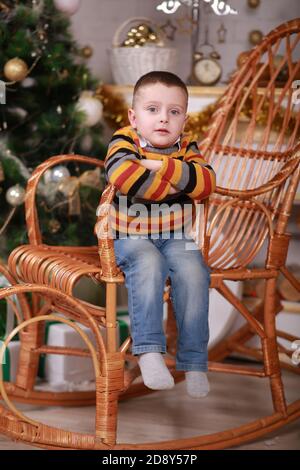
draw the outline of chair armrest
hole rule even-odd
[[[37,211],[35,203],[37,188],[40,180],[45,171],[54,166],[71,161],[84,163],[97,166],[97,167],[104,168],[104,162],[95,158],[87,157],[79,155],[70,155],[60,155],[51,157],[37,167],[32,174],[27,184],[25,199],[25,214],[29,240],[29,244],[37,245],[42,243],[42,239],[39,224]]]
[[[288,159],[279,172],[268,181],[262,185],[256,188],[247,190],[237,190],[216,186],[215,193],[225,196],[238,197],[241,199],[247,199],[270,191],[283,184],[291,174],[295,171],[299,164],[300,160],[300,145],[299,143],[293,151],[281,152],[266,152],[244,149],[225,147],[217,146],[216,153],[226,152],[227,153],[238,153],[240,156],[244,153],[251,157],[257,156],[257,154],[276,157],[279,153],[283,158],[287,157]]]
[[[108,282],[124,282],[124,277],[121,271],[117,266],[115,257],[113,237],[110,220],[110,213],[112,202],[116,193],[117,188],[111,184],[108,184],[102,194],[99,205],[97,209],[97,221],[95,227],[95,231],[98,241],[99,255],[102,269],[101,280]]]

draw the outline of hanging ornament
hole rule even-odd
[[[7,190],[6,195],[6,199],[9,204],[14,207],[21,205],[24,201],[25,195],[25,189],[21,186],[18,184],[14,186],[13,186]]]
[[[248,0],[248,5],[249,7],[254,9],[258,7],[260,4],[260,0]]]
[[[44,43],[48,42],[46,32],[44,29],[40,29],[37,31],[37,35],[40,40],[41,41],[46,42]]]
[[[10,11],[10,9],[4,2],[0,2],[0,10],[1,14],[7,15]]]
[[[92,47],[90,46],[86,46],[84,47],[80,50],[80,52],[81,56],[87,59],[91,58],[93,56],[93,52],[94,52]]]
[[[98,99],[93,96],[93,92],[85,91],[81,94],[76,107],[77,110],[85,113],[84,126],[91,127],[97,124],[101,120],[103,113],[103,107],[102,103]]]
[[[14,59],[11,59],[5,64],[4,69],[4,74],[8,80],[13,81],[11,82],[18,81],[24,80],[28,73],[28,67],[26,63],[22,59],[16,58],[12,58]]]
[[[64,166],[62,165],[60,165],[55,167],[51,170],[51,173],[52,174],[48,175],[48,179],[50,175],[50,182],[59,183],[60,183],[67,180],[69,177],[70,179],[70,173],[68,169]]]
[[[71,16],[72,15],[77,12],[80,6],[81,0],[54,0],[55,7],[61,12]]]
[[[218,37],[218,42],[220,43],[224,43],[226,42],[227,30],[223,22],[222,21],[220,27],[217,31]]]
[[[58,75],[61,80],[64,80],[68,78],[69,76],[69,71],[66,69],[61,70],[63,71],[58,71]]]
[[[12,1],[8,2],[6,1],[4,2],[0,1],[0,13],[1,21],[5,21],[7,23],[14,19],[15,15],[15,7],[14,3],[17,3]]]
[[[52,234],[54,234],[58,233],[61,228],[61,225],[59,221],[55,219],[53,219],[49,221],[48,226],[49,229]]]
[[[259,30],[252,30],[249,34],[249,41],[252,45],[256,46],[256,45],[260,44],[263,38],[263,33]]]

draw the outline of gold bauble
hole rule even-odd
[[[10,81],[21,81],[27,76],[28,72],[28,67],[26,63],[21,59],[17,58],[12,58],[14,59],[11,59],[5,64],[4,69],[4,74],[6,78]]]
[[[69,71],[67,69],[63,69],[63,70],[59,72],[59,75],[60,79],[64,80],[68,78],[69,76]]]
[[[8,14],[10,12],[10,8],[2,2],[0,2],[0,12],[5,13],[3,14]]]
[[[93,48],[90,46],[86,46],[82,48],[80,52],[82,56],[83,57],[88,59],[88,58],[92,57],[93,53]]]
[[[61,225],[59,221],[55,219],[53,219],[49,221],[48,225],[49,229],[52,234],[56,234],[61,228]]]
[[[149,42],[157,42],[158,39],[156,34],[154,33],[150,33],[152,34],[149,34],[148,38]]]
[[[260,0],[248,0],[248,5],[249,7],[255,9],[253,8],[257,8],[260,4]]]
[[[142,46],[146,43],[146,39],[144,38],[140,38],[137,42],[138,45]]]
[[[142,33],[144,35],[148,34],[149,32],[149,28],[148,26],[144,24],[140,24],[138,27],[138,31]]]
[[[44,30],[39,30],[37,34],[40,40],[43,41],[46,39],[46,34]]]
[[[255,46],[256,45],[260,44],[263,38],[263,33],[259,30],[252,30],[249,34],[249,40],[251,44]]]

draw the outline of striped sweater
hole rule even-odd
[[[196,142],[191,140],[189,134],[183,134],[178,143],[168,148],[156,148],[149,145],[142,147],[138,134],[132,127],[128,126],[117,131],[113,136],[108,148],[108,152],[105,161],[106,180],[118,189],[113,205],[111,224],[116,237],[122,234],[147,235],[181,230],[190,226],[194,213],[192,200],[200,200],[207,197],[215,190],[215,174],[213,170],[204,160],[201,156]],[[142,159],[161,160],[162,165],[159,171],[152,171],[145,168],[140,163]],[[171,185],[179,191],[174,195],[168,195]]]

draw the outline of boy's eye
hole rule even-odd
[[[155,113],[157,109],[154,107],[149,107],[148,110],[149,111],[153,113],[154,111]]]
[[[174,115],[178,115],[179,113],[179,111],[175,109],[170,111],[172,112],[171,113]]]

